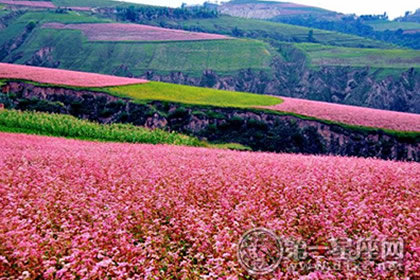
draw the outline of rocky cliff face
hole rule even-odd
[[[134,103],[127,99],[120,98],[104,93],[85,91],[79,91],[57,87],[43,87],[21,82],[9,82],[1,88],[0,103],[4,103],[6,107],[24,110],[34,110],[70,114],[77,117],[105,123],[121,122],[154,128],[160,128],[196,136],[210,141],[225,142],[236,142],[250,147],[254,150],[277,152],[284,152],[314,154],[327,154],[351,156],[374,157],[388,159],[420,161],[420,139],[396,137],[379,130],[375,131],[360,130],[313,120],[309,120],[289,115],[281,115],[264,111],[196,106],[190,106],[160,102],[153,102],[143,105]]]
[[[405,112],[420,113],[420,73],[415,69],[410,69],[404,72],[398,77],[391,76],[378,80],[372,75],[369,68],[356,69],[349,67],[323,67],[318,70],[312,70],[304,67],[300,69],[286,63],[276,64],[274,75],[269,75],[263,72],[257,72],[250,70],[244,70],[233,76],[220,76],[212,71],[204,71],[201,77],[191,77],[180,72],[173,73],[169,75],[159,75],[150,71],[141,77],[151,80],[222,89],[292,97],[366,107]]]

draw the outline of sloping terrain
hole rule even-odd
[[[218,7],[218,11],[223,14],[226,14],[237,17],[263,19],[269,19],[280,16],[303,15],[309,15],[319,17],[335,17],[340,15],[334,12],[319,8],[298,4],[285,2],[269,1],[245,0],[234,0],[232,1],[225,2]]]
[[[189,32],[152,27],[141,25],[119,24],[82,24],[86,23],[107,21],[103,19],[73,13],[65,14],[59,14],[44,12],[34,12],[21,15],[10,23],[2,32],[0,52],[0,59],[5,62],[9,62],[39,66],[59,67],[65,69],[114,74],[125,76],[139,76],[151,71],[162,74],[168,74],[175,71],[179,71],[199,77],[205,70],[210,69],[227,74],[233,74],[243,69],[270,70],[270,64],[275,52],[269,44],[253,40],[224,40],[212,41],[206,39],[228,39],[222,35]],[[36,23],[34,29],[28,29],[27,24],[32,21]],[[52,28],[61,28],[65,27],[74,28],[73,30]],[[64,26],[55,23],[68,24]],[[86,35],[82,31],[74,29],[83,29]],[[102,40],[100,42],[90,40]]]
[[[0,79],[15,79],[31,81],[47,84],[64,85],[80,87],[98,87],[113,86],[145,83],[148,81],[141,79],[137,79],[120,77],[73,71],[35,67],[25,66],[10,64],[0,63]]]
[[[120,5],[120,1],[104,0],[50,0],[40,1],[36,0],[32,1],[10,0],[0,0],[0,3],[13,6],[18,6],[16,7],[22,6],[32,8],[42,8],[53,9],[61,7],[67,7],[73,10],[85,11],[89,11],[93,7],[108,7]]]
[[[344,279],[354,277],[353,265],[363,264],[365,276],[374,279],[400,277],[416,278],[418,261],[417,212],[420,178],[420,164],[355,158],[236,152],[185,147],[98,143],[25,135],[0,133],[0,181],[4,185],[1,189],[0,212],[0,270],[5,278],[16,278],[23,274],[35,278],[83,278],[96,279],[146,277],[161,279],[180,278],[199,279],[210,274],[215,278],[251,278],[237,261],[237,244],[244,232],[255,227],[266,227],[285,237],[293,237],[316,246],[333,246],[330,237],[381,239],[390,236],[404,240],[404,257],[401,261],[402,270],[381,270],[377,263],[384,257],[378,256],[373,263],[370,258],[364,257],[338,269],[336,256],[323,253],[327,269],[316,273],[299,268],[292,272],[277,270],[282,279],[313,275]],[[317,252],[308,251],[307,261],[315,265],[320,257]],[[284,257],[282,267],[294,264],[295,259]]]
[[[0,4],[13,5],[20,6],[24,6],[38,8],[56,8],[56,7],[52,2],[48,1],[23,1],[5,0],[0,0]]]
[[[397,49],[393,45],[351,35],[272,22],[214,15],[192,16],[185,10],[176,10],[136,6],[132,11],[150,16],[142,23],[187,30],[191,32],[210,33],[241,38],[232,40],[184,41],[167,41],[163,42],[133,41],[137,36],[124,36],[118,32],[111,32],[107,28],[91,29],[94,33],[89,36],[103,41],[93,41],[80,30],[43,28],[58,23],[69,26],[99,27],[122,26],[114,22],[121,19],[118,14],[131,8],[117,9],[111,8],[95,9],[93,15],[81,12],[67,11],[57,13],[44,11],[19,13],[8,19],[0,20],[3,25],[0,38],[0,61],[5,62],[109,74],[175,83],[265,94],[286,96],[390,110],[420,113],[420,82],[417,64],[418,52],[405,49]],[[389,58],[383,59],[382,48]],[[178,12],[186,18],[174,17]],[[174,30],[166,30],[175,34],[181,34]]]
[[[238,92],[225,91],[188,86],[151,82],[145,80],[81,72],[54,69],[19,65],[0,63],[0,79],[5,83],[9,81],[30,81],[50,85],[63,85],[77,87],[93,88],[98,91],[102,91],[117,96],[131,99],[137,102],[142,103],[149,101],[160,101],[185,104],[223,107],[254,108],[264,106],[277,111],[294,113],[304,116],[313,117],[323,120],[327,120],[345,124],[387,129],[399,131],[415,131],[420,132],[420,114],[410,114],[351,106],[282,97],[278,97]],[[3,91],[10,92],[17,90],[23,90],[8,85]]]
[[[375,48],[391,48],[396,46],[386,43],[352,35],[329,31],[314,28],[310,28],[294,25],[260,20],[226,16],[221,15],[220,17],[212,18],[177,20],[176,21],[164,20],[165,25],[181,29],[230,35],[237,37],[247,37],[259,39],[269,39],[284,42],[311,42],[315,41],[325,45],[341,46],[348,47]],[[309,36],[310,32],[313,35]]]
[[[107,23],[77,24],[45,23],[42,27],[43,28],[70,30],[78,30],[82,31],[89,41],[134,41],[139,42],[162,41],[190,41],[213,40],[225,40],[230,38],[223,35],[204,33],[181,31],[183,30],[174,30],[145,25],[135,24]]]
[[[331,104],[301,101],[295,102],[286,99],[286,105],[282,107],[283,100],[277,97],[237,92],[231,92],[169,84],[150,82],[142,84],[137,83],[132,85],[105,87],[79,87],[63,86],[51,84],[41,84],[17,79],[19,73],[11,79],[5,74],[1,82],[0,102],[8,109],[13,109],[65,114],[105,124],[124,123],[172,131],[216,143],[237,143],[255,150],[312,154],[330,154],[352,156],[375,157],[386,159],[420,161],[419,126],[418,115],[413,115],[383,111],[377,112],[364,108],[342,107]],[[66,76],[62,75],[57,83],[64,84],[74,84],[73,76],[66,83]],[[60,131],[52,131],[51,135],[62,135]],[[12,131],[9,124],[3,131]],[[77,78],[83,77],[83,73],[77,73]],[[51,128],[39,128],[44,132]],[[52,69],[51,76],[58,70]],[[29,129],[34,134],[32,125]],[[13,66],[23,68],[27,66]],[[53,129],[60,129],[57,125]]]
[[[380,31],[384,31],[389,30],[394,31],[400,29],[404,31],[405,32],[413,32],[417,30],[417,32],[420,32],[420,23],[414,22],[385,21],[383,20],[378,20],[374,21],[368,21],[367,23],[374,28],[374,30]]]
[[[268,108],[285,112],[290,112],[312,117],[345,123],[348,124],[390,129],[401,131],[416,131],[420,132],[420,114],[412,114],[373,109],[360,107],[321,102],[307,100],[282,97],[283,103],[269,107]]]
[[[308,55],[309,61],[313,66],[344,66],[361,67],[384,68],[391,68],[404,69],[415,68],[420,69],[420,51],[416,50],[396,49],[380,49],[368,48],[370,49],[353,48],[335,47],[318,44],[304,43],[294,45],[296,46],[304,51]]]

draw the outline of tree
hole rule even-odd
[[[313,36],[313,30],[311,30],[313,29],[309,30],[308,34],[308,38],[307,38],[309,42],[315,42],[315,40]]]

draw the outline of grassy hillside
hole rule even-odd
[[[37,29],[25,43],[13,53],[6,57],[4,61],[11,61],[15,53],[20,53],[20,58],[13,62],[23,64],[30,59],[39,50],[46,47],[53,47],[51,55],[54,61],[60,61],[60,68],[92,72],[138,75],[144,74],[147,70],[163,74],[178,71],[199,76],[206,69],[211,69],[220,73],[230,74],[243,69],[270,70],[270,62],[275,51],[266,43],[253,40],[239,40],[168,42],[145,43],[139,42],[89,42],[80,31],[66,30]],[[123,74],[118,72],[121,67],[125,69]],[[13,30],[18,25],[12,25]]]
[[[32,21],[40,25],[49,22],[56,22],[69,24],[72,23],[93,23],[106,22],[110,22],[110,20],[93,16],[87,13],[70,11],[66,13],[58,13],[47,11],[31,11],[33,12],[28,12],[16,19],[15,23],[27,23]]]
[[[409,30],[420,29],[420,23],[412,22],[402,22],[390,21],[379,20],[375,21],[369,21],[365,23],[375,28],[373,29],[377,31],[382,31],[389,30],[394,31],[400,29],[405,30]]]
[[[111,7],[119,5],[119,1],[105,0],[51,0],[54,4],[55,5],[60,7],[67,6],[92,7]]]
[[[162,83],[158,82],[148,82],[150,83],[127,86],[112,87],[108,88],[109,92],[115,95],[132,98],[139,102],[154,100],[167,101],[181,103],[200,105],[206,105],[222,107],[238,107],[242,108],[260,106],[268,106],[281,103],[281,99],[269,96],[247,93],[227,91],[218,90]]]
[[[167,24],[171,26],[175,26],[190,30],[197,30],[205,32],[244,36],[262,39],[272,39],[280,41],[297,42],[310,42],[309,33],[311,29],[313,32],[313,40],[321,44],[350,47],[364,47],[387,48],[391,48],[393,45],[356,36],[316,29],[312,29],[298,26],[267,21],[226,16],[222,16],[218,18],[202,19],[194,19],[182,21],[168,22]]]
[[[241,0],[234,0],[222,4],[219,8],[219,11],[223,13],[235,16],[243,16],[246,14],[246,18],[259,18],[270,19],[274,17],[279,17],[286,16],[284,17],[299,15],[310,15],[318,17],[333,17],[337,15],[337,13],[324,9],[316,7],[310,6],[305,6],[288,2],[272,1]]]
[[[415,50],[395,49],[372,49],[350,48],[325,46],[318,44],[303,43],[294,45],[303,50],[308,56],[311,66],[345,66],[362,67],[367,66],[375,68],[392,68],[397,69],[420,68],[420,51]]]

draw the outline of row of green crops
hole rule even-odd
[[[68,115],[52,114],[33,112],[24,112],[13,110],[0,110],[0,131],[5,132],[16,132],[52,136],[89,140],[136,143],[161,144],[167,144],[193,146],[206,146],[206,144],[196,138],[176,133],[164,131],[158,129],[152,130],[128,124],[112,124],[106,125],[79,119]]]

